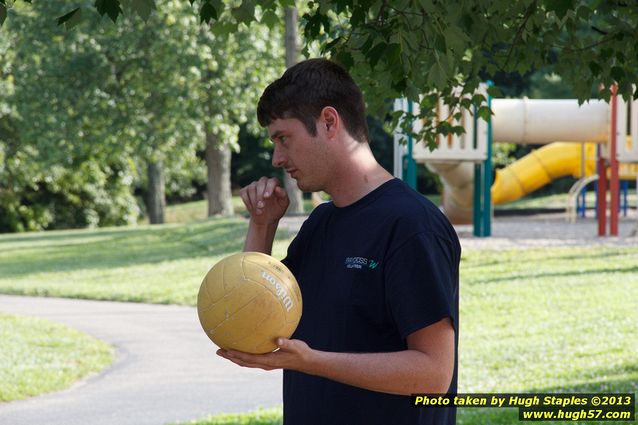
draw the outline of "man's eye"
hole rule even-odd
[[[286,143],[287,139],[287,136],[280,136],[279,140],[282,144]]]

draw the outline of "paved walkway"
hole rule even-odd
[[[161,425],[169,422],[186,421],[221,412],[238,412],[281,404],[281,372],[269,372],[240,368],[214,354],[216,347],[210,342],[201,329],[195,308],[188,307],[47,298],[37,298],[0,295],[0,311],[13,314],[37,316],[76,328],[114,345],[117,350],[117,357],[113,365],[104,373],[90,377],[67,390],[21,401],[0,404],[0,425]]]
[[[626,217],[620,217],[618,237],[597,237],[598,227],[597,220],[592,217],[582,218],[573,223],[568,223],[565,219],[565,213],[555,213],[530,216],[508,216],[495,218],[492,223],[492,236],[487,238],[477,238],[472,236],[473,229],[472,225],[455,226],[460,238],[461,244],[464,248],[485,248],[492,249],[515,248],[536,248],[544,246],[638,246],[638,237],[633,234],[638,224],[636,216],[636,211],[632,209]],[[607,230],[609,233],[609,222],[607,222]]]

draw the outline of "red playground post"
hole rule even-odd
[[[609,184],[610,194],[610,236],[618,236],[619,202],[619,165],[617,157],[617,152],[618,132],[625,134],[626,128],[618,128],[618,106],[617,85],[612,85],[611,112],[611,127],[610,150],[609,154],[610,158],[610,166],[611,172]],[[624,141],[624,137],[620,140]]]
[[[602,155],[602,146],[598,145],[598,153],[597,172],[599,177],[597,185],[597,208],[598,230],[598,236],[606,236],[606,216],[607,204],[606,200],[607,192],[607,179],[605,161]]]

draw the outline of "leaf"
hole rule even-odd
[[[546,0],[547,11],[554,11],[559,19],[564,18],[568,10],[572,8],[574,4],[574,0]]]
[[[217,11],[213,5],[208,1],[204,1],[200,9],[200,23],[207,22],[205,23],[210,23],[211,20],[218,20],[218,15]]]
[[[446,82],[447,76],[444,70],[439,61],[436,61],[429,70],[428,75],[428,80],[434,84],[434,86],[440,89],[444,88]]]
[[[457,52],[464,51],[466,43],[468,39],[467,37],[459,27],[455,26],[448,26],[444,31],[445,43],[448,47]]]
[[[357,27],[358,25],[362,25],[365,21],[366,14],[366,10],[361,4],[354,6],[350,20],[350,23],[354,26],[352,27]]]
[[[593,61],[590,61],[588,65],[590,70],[594,76],[597,76],[601,74],[603,70],[601,66],[597,63]]]
[[[380,42],[367,53],[366,56],[368,59],[371,67],[373,70],[380,59],[385,52],[388,45],[384,42]]]
[[[82,12],[80,6],[70,12],[59,18],[58,17],[57,24],[60,25],[65,24],[66,29],[69,30],[76,26],[81,20]]]
[[[156,7],[155,0],[131,0],[132,4],[131,5],[132,9],[145,21],[148,20],[151,13]]]
[[[340,64],[346,69],[350,69],[354,64],[354,60],[352,56],[349,52],[345,50],[340,50],[337,54],[335,58],[336,61]]]
[[[118,16],[123,13],[121,7],[119,0],[95,0],[95,6],[98,12],[102,17],[106,13],[114,23],[116,23]]]
[[[496,86],[489,86],[487,90],[488,95],[494,98],[501,97],[503,97],[503,94],[500,89]]]
[[[486,121],[489,121],[491,117],[492,113],[492,112],[489,107],[485,106],[481,106],[478,110],[476,115]]]
[[[625,73],[623,69],[621,67],[617,66],[613,66],[610,71],[610,74],[612,78],[616,81],[620,81],[625,77]]]
[[[225,36],[234,33],[238,30],[238,24],[235,22],[231,22],[228,20],[223,20],[220,22],[218,22],[211,26],[211,31],[214,35],[221,36]]]
[[[0,26],[2,26],[7,16],[7,11],[5,6],[4,5],[0,5]]]
[[[342,41],[342,37],[338,37],[323,46],[322,47],[322,52],[328,52],[334,47],[341,41]]]
[[[249,23],[255,19],[255,7],[254,3],[250,0],[243,0],[240,6],[232,9],[231,13],[236,20],[241,23]]]
[[[273,10],[266,10],[263,14],[260,22],[266,25],[271,29],[272,29],[281,22],[281,20]]]

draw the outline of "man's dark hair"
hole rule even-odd
[[[295,118],[302,122],[309,133],[316,136],[316,122],[323,108],[329,106],[335,108],[341,117],[348,133],[359,142],[368,142],[369,138],[366,120],[365,106],[361,91],[349,74],[339,65],[328,60],[319,58],[306,60],[291,67],[278,79],[272,83],[266,88],[259,101],[257,109],[258,121],[264,128],[277,119]]]

